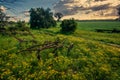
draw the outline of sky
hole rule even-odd
[[[5,6],[11,8],[9,11],[8,9],[6,13],[10,15],[21,17],[23,17],[21,18],[25,17],[22,12],[25,11],[31,10],[29,9],[31,8],[35,8],[39,7],[48,8],[48,7],[52,9],[55,3],[56,3],[60,0],[15,0],[17,1],[11,4],[5,3],[1,3],[6,0],[0,0],[0,5],[4,4]],[[14,0],[7,0],[5,1],[11,2]]]
[[[25,10],[29,9],[33,7],[42,7],[47,8],[48,7],[52,8],[53,4],[54,4],[58,1],[60,0],[25,0],[25,2],[21,3],[19,7],[17,7],[21,10],[25,9],[23,10]]]
[[[83,7],[87,6],[84,4],[85,3],[85,1],[89,1],[89,0],[74,0],[74,3],[67,3],[68,1],[71,1],[71,0],[66,0],[64,2],[66,2],[66,5],[70,6],[68,8],[67,7],[65,8],[63,2],[59,2],[60,0],[15,0],[16,2],[12,3],[12,4],[6,4],[6,3],[3,3],[4,1],[11,2],[14,1],[14,0],[0,0],[0,5],[4,4],[6,6],[11,9],[10,10],[7,10],[7,13],[9,15],[17,17],[19,20],[29,20],[29,16],[27,17],[24,15],[25,14],[24,11],[29,11],[31,8],[38,8],[38,7],[48,8],[48,7],[52,9],[53,8],[54,4],[58,3],[59,2],[59,4],[57,4],[58,6],[56,6],[57,9],[59,11],[62,12],[63,11],[64,12],[65,11],[66,12],[66,11],[69,11],[70,7],[72,7],[73,6],[73,10],[72,11],[76,13],[73,13],[73,15],[67,15],[63,17],[63,20],[65,18],[65,19],[71,18],[71,17],[76,19],[85,19],[86,21],[87,19],[92,19],[95,18],[95,19],[101,19],[102,18],[103,19],[104,18],[104,19],[109,19],[105,16],[105,17],[103,16],[101,17],[101,16],[98,15],[101,15],[101,12],[104,12],[104,14],[110,16],[110,19],[112,17],[112,19],[118,17],[116,16],[116,13],[115,13],[116,11],[115,10],[116,10],[116,6],[120,4],[120,0],[103,0],[103,1],[98,1],[98,2],[95,2],[93,1],[93,2],[91,2],[91,5],[92,7],[89,7],[87,11],[82,9],[81,10],[78,9],[78,10],[76,10],[77,12],[74,11],[75,10],[74,7],[79,7],[81,5]],[[105,10],[99,11],[99,10],[98,11],[91,11],[93,9],[93,7],[97,8],[98,5],[98,8],[99,8],[99,6],[104,5],[104,4],[110,4],[110,8],[107,9]],[[86,12],[88,13],[89,12],[89,14],[86,14]],[[28,15],[28,13],[26,13],[26,15]],[[113,14],[115,14],[115,17],[114,16]],[[57,10],[54,8],[54,10]],[[110,16],[110,15],[113,15],[113,16]],[[92,0],[90,0],[90,1],[92,1]],[[62,6],[61,4],[63,4]],[[113,6],[112,8],[111,6]],[[63,1],[63,0],[60,1]],[[82,14],[83,13],[83,15]],[[72,8],[71,9],[72,9]],[[100,9],[101,10],[101,9]],[[71,10],[70,11],[71,11]],[[70,13],[70,12],[69,12]],[[63,13],[64,14],[64,13]],[[96,18],[97,17],[97,18]],[[103,17],[103,18],[102,17]]]

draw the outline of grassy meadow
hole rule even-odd
[[[40,54],[41,54],[41,58],[39,61],[36,57],[36,53],[35,51],[31,52],[27,52],[19,53],[20,49],[19,48],[19,44],[17,40],[14,37],[6,35],[0,35],[0,80],[120,80],[120,33],[106,33],[96,32],[95,29],[113,29],[115,28],[120,30],[120,22],[114,21],[79,21],[78,23],[77,30],[72,34],[61,34],[60,31],[59,22],[57,26],[57,27],[46,29],[35,30],[31,30],[35,37],[34,39],[38,41],[40,42],[38,43],[44,43],[44,41],[52,41],[59,37],[61,40],[65,39],[66,41],[65,45],[68,45],[68,43],[73,43],[74,45],[69,54],[67,54],[67,48],[65,47],[57,51],[58,56],[54,58],[54,54],[52,53],[52,49],[43,50]],[[23,39],[29,40],[33,39],[31,36],[27,35],[23,35],[17,34],[16,36]],[[24,49],[27,47],[24,43],[22,49]]]

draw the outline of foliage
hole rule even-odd
[[[7,19],[8,21],[8,18],[4,12],[3,13],[2,9],[0,9],[0,28],[3,28],[6,24]]]
[[[69,19],[71,20],[63,20],[60,26],[61,26],[61,32],[64,33],[71,33],[75,31],[77,26],[77,24],[74,19]]]
[[[61,21],[60,20],[63,16],[63,14],[58,12],[59,13],[55,13],[54,15],[57,19],[57,21]]]
[[[12,19],[16,20],[15,16],[7,15],[6,12],[7,11],[13,12],[12,13],[17,15],[15,11],[15,8],[17,8],[19,4],[17,4],[25,1],[23,0],[0,0],[0,29],[2,26],[2,28],[6,26],[7,25],[11,25],[7,23],[9,23],[8,20],[8,19],[12,18]],[[13,9],[13,7],[14,7],[14,8]],[[9,21],[10,21],[10,20],[9,19]]]
[[[120,21],[120,6],[118,9],[118,13],[119,19]]]
[[[24,21],[18,21],[15,26],[17,28],[19,29],[17,30],[24,31],[25,31],[29,29],[27,26],[27,23]]]
[[[34,38],[41,43],[45,43],[43,42],[47,40],[54,41],[59,36],[61,40],[65,38],[66,38],[68,42],[73,43],[74,43],[74,47],[73,48],[69,54],[66,53],[66,48],[60,49],[58,51],[58,56],[54,58],[54,54],[50,52],[54,50],[53,49],[42,51],[41,52],[41,60],[36,59],[36,52],[28,52],[18,53],[19,51],[19,44],[17,40],[10,36],[1,36],[0,34],[0,79],[3,80],[33,80],[31,79],[40,80],[120,80],[120,67],[119,69],[120,63],[119,59],[120,53],[120,48],[119,46],[115,46],[116,44],[120,45],[120,39],[119,34],[113,33],[114,34],[108,33],[98,33],[93,30],[101,27],[97,25],[101,25],[101,23],[96,22],[96,28],[92,26],[87,27],[77,26],[79,27],[74,34],[68,35],[61,34],[57,33],[60,29],[61,28],[57,27],[47,29],[35,30],[31,30],[32,33],[36,36],[38,37]],[[22,35],[18,34],[17,37],[22,38],[26,40],[27,39],[31,40],[32,38],[28,35]],[[102,27],[105,28],[111,29],[111,24],[113,23],[113,28],[116,28],[115,23],[116,22],[108,22],[108,26],[105,22],[106,27]],[[27,48],[26,44],[21,46],[24,46],[21,48]],[[112,42],[115,45],[106,44]],[[81,25],[81,21],[77,23]],[[63,44],[67,46],[67,42]],[[85,25],[89,25],[87,22]],[[118,21],[116,24],[118,25]],[[103,40],[105,41],[103,44]],[[32,45],[31,43],[28,44]]]
[[[53,20],[53,16],[52,11],[51,13],[49,8],[45,10],[46,9],[40,8],[31,8],[30,13],[30,28],[34,29],[41,28],[48,28],[52,26],[56,26],[56,23],[54,19]]]
[[[19,31],[24,31],[29,28],[27,26],[25,22],[26,21],[19,21],[15,23],[10,22],[12,23],[8,23],[11,25],[8,27],[8,31],[16,31],[14,30]]]
[[[16,27],[23,28],[21,27],[26,27],[26,25],[25,21],[19,21],[16,23]]]
[[[5,28],[0,28],[0,34],[6,36],[12,36],[10,35],[15,36],[17,34],[23,35],[21,34],[25,35],[30,34],[32,35],[30,31],[30,29],[27,24],[28,23],[26,23],[23,21],[19,21],[17,22],[8,22],[8,26],[5,26]]]

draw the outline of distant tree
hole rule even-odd
[[[30,13],[30,28],[35,28],[33,29],[42,28],[48,28],[52,26],[56,26],[56,22],[53,18],[53,13],[49,11],[51,10],[49,8],[45,9],[41,8],[31,8]]]
[[[55,13],[54,15],[57,19],[57,21],[61,21],[60,20],[63,16],[63,14],[58,12],[59,13]]]
[[[25,21],[19,21],[16,23],[16,27],[21,28],[26,27],[26,25]]]
[[[71,20],[63,20],[60,26],[61,26],[61,32],[64,33],[72,33],[76,30],[77,24],[74,19],[69,19]]]
[[[119,19],[120,21],[120,6],[118,9],[118,13]]]
[[[0,27],[4,27],[9,17],[7,16],[6,15],[3,11],[4,10],[0,9]]]
[[[15,20],[15,17],[6,15],[4,11],[9,10],[12,12],[14,13],[13,11],[15,11],[15,10],[12,11],[13,5],[14,5],[15,8],[18,4],[15,4],[15,2],[22,2],[24,0],[0,0],[0,27],[3,27],[8,24],[6,23],[9,18],[14,18]]]

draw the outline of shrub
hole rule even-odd
[[[13,32],[16,34],[19,30],[19,32],[22,31],[28,31],[29,29],[30,28],[26,25],[25,21],[19,21],[17,22],[12,25],[10,25],[7,29],[8,31]]]
[[[69,19],[71,20],[63,20],[60,26],[61,26],[61,32],[64,33],[73,33],[76,29],[77,24],[74,19]]]
[[[24,21],[18,21],[15,26],[18,30],[23,31],[25,31],[29,29],[29,27],[28,27],[26,22]]]
[[[26,27],[25,21],[19,21],[16,23],[16,27],[20,28],[25,27]]]

